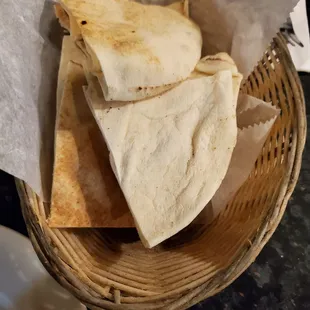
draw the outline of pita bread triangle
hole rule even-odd
[[[104,0],[100,1],[94,0],[85,1],[77,0],[61,0],[60,3],[65,13],[56,6],[56,13],[63,25],[70,28],[70,32],[77,45],[82,49],[87,58],[88,70],[98,78],[106,101],[122,101],[139,100],[159,94],[173,87],[190,76],[201,56],[202,39],[200,30],[187,16],[186,2],[179,6],[175,4],[169,7],[164,7],[152,5],[145,5],[131,1],[119,0]]]
[[[59,75],[58,91],[62,91],[61,103],[58,108],[55,137],[55,155],[53,179],[51,210],[48,222],[50,227],[134,227],[134,222],[126,202],[109,163],[109,153],[100,131],[90,111],[84,96],[82,88],[86,83],[83,69],[78,63],[81,57],[68,36],[63,41],[62,57]],[[68,67],[65,82],[65,71],[64,67]]]
[[[236,110],[237,93],[242,77],[231,70],[221,70],[210,76],[197,72],[189,79],[172,89],[159,96],[137,102],[106,102],[100,90],[97,79],[87,74],[88,86],[85,91],[88,102],[102,132],[110,152],[110,159],[113,170],[123,192],[135,221],[141,239],[146,247],[153,247],[176,233],[191,223],[211,199],[221,183],[228,168],[237,137]]]

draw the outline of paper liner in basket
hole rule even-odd
[[[218,215],[226,206],[249,176],[260,153],[268,135],[276,119],[279,114],[280,110],[270,104],[268,104],[263,101],[247,95],[239,95],[237,113],[238,132],[237,143],[233,153],[230,165],[223,181],[216,193],[212,199],[212,205],[209,204],[206,208],[210,208],[207,213],[210,220]]]
[[[189,7],[190,17],[201,27],[203,38],[203,51],[202,56],[215,54],[219,52],[227,52],[235,61],[240,72],[247,78],[260,58],[261,58],[269,44],[298,2],[298,0],[246,0],[193,0],[189,2]],[[153,4],[166,5],[176,1],[174,0],[136,0],[146,4]]]
[[[52,94],[55,94],[55,86],[61,39],[59,26],[55,19],[52,1],[10,1],[5,5],[0,5],[0,27],[6,35],[2,39],[0,46],[1,50],[0,57],[1,69],[0,84],[1,102],[0,121],[0,168],[24,180],[47,202],[50,198],[50,175],[49,171],[52,164],[55,105]],[[224,0],[194,0],[190,2],[191,16],[202,28],[205,39],[213,44],[220,51],[229,53],[234,50],[233,56],[242,71],[250,72],[255,64],[262,56],[269,43],[296,4],[298,0],[251,0],[247,1],[241,0],[232,1]],[[141,1],[145,3],[154,3],[161,4],[175,1],[157,0]],[[228,18],[230,10],[234,18]],[[209,55],[213,51],[206,50]]]

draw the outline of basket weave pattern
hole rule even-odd
[[[151,250],[144,249],[139,241],[129,242],[104,229],[50,229],[46,224],[46,213],[47,207],[24,182],[16,181],[30,238],[39,257],[46,268],[58,282],[69,290],[91,309],[184,309],[220,291],[234,280],[253,262],[276,228],[281,219],[289,198],[295,186],[300,169],[302,151],[304,146],[306,133],[305,109],[302,90],[297,73],[288,54],[284,40],[279,35],[273,42],[251,75],[242,87],[242,92],[254,96],[279,107],[281,111],[250,176],[230,204],[210,226],[203,225],[179,234],[174,240]],[[186,238],[189,233],[191,238]]]

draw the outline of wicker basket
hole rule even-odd
[[[277,120],[250,176],[229,205],[211,225],[190,227],[167,242],[151,250],[144,249],[132,230],[83,229],[50,229],[46,224],[46,206],[24,182],[17,181],[24,217],[32,243],[43,264],[53,277],[91,309],[184,309],[219,292],[233,281],[252,263],[275,230],[285,210],[289,198],[295,186],[299,174],[306,133],[306,116],[301,84],[288,52],[283,38],[279,36],[273,42],[252,74],[242,87],[242,91],[278,106],[283,111]]]

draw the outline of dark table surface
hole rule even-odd
[[[307,143],[303,158],[302,168],[298,184],[288,206],[280,225],[268,244],[264,248],[256,260],[243,275],[221,293],[193,307],[192,310],[204,309],[213,310],[233,310],[242,309],[249,310],[253,309],[266,310],[272,310],[277,309],[281,310],[300,309],[310,310],[310,183],[310,144]],[[22,216],[13,177],[0,170],[0,224],[11,228],[27,236],[26,228]],[[310,111],[310,75],[301,73],[301,78],[304,88],[308,111]],[[308,126],[310,122],[310,116],[307,112]]]

